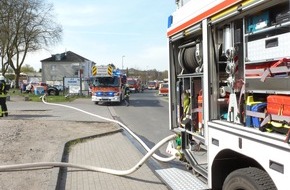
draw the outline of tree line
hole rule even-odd
[[[147,83],[147,82],[155,80],[159,80],[160,81],[165,79],[168,78],[168,72],[167,70],[163,71],[157,71],[156,69],[144,70],[140,70],[132,68],[126,70],[126,73],[128,77],[139,77],[143,83]]]
[[[46,0],[0,0],[0,45],[1,67],[1,72],[3,76],[10,69],[14,70],[16,87],[18,88],[20,72],[28,53],[35,52],[41,49],[47,49],[51,46],[55,45],[62,39],[62,26],[55,21],[53,8],[53,4],[46,3]]]

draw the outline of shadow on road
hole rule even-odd
[[[141,99],[138,99],[134,100],[130,100],[130,106],[139,107],[163,107],[160,103],[160,101],[159,100],[155,100]]]

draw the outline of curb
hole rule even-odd
[[[120,128],[115,130],[114,130],[98,134],[84,137],[79,138],[68,141],[65,143],[62,149],[62,154],[58,154],[56,161],[66,162],[67,164],[67,160],[69,152],[70,151],[68,151],[71,146],[76,144],[78,143],[82,143],[88,140],[114,134],[122,131],[124,130]],[[48,186],[48,190],[59,190],[62,184],[61,182],[65,172],[66,172],[67,169],[65,168],[60,168],[60,167],[55,171],[53,171],[50,182],[49,182]]]

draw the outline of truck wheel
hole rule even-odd
[[[60,93],[56,90],[53,89],[49,90],[48,91],[48,95],[54,96],[58,96],[59,94]]]
[[[236,170],[229,174],[225,180],[223,186],[222,190],[277,190],[277,189],[274,183],[268,174],[264,171],[260,169],[251,167],[249,168],[244,168]]]

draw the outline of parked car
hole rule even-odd
[[[168,83],[161,83],[159,86],[159,95],[167,96],[168,94]]]
[[[45,91],[42,93],[47,93],[47,95],[56,96],[60,95],[59,94],[59,90],[56,87],[49,85],[48,84],[43,82],[38,82],[40,83],[29,83],[33,86],[32,87],[30,90],[31,93],[36,93],[35,90],[39,86],[43,87],[43,91]],[[36,94],[41,94],[41,92],[40,92]]]
[[[59,90],[55,87],[48,85],[47,90],[47,94],[53,96],[58,96],[59,94]]]

